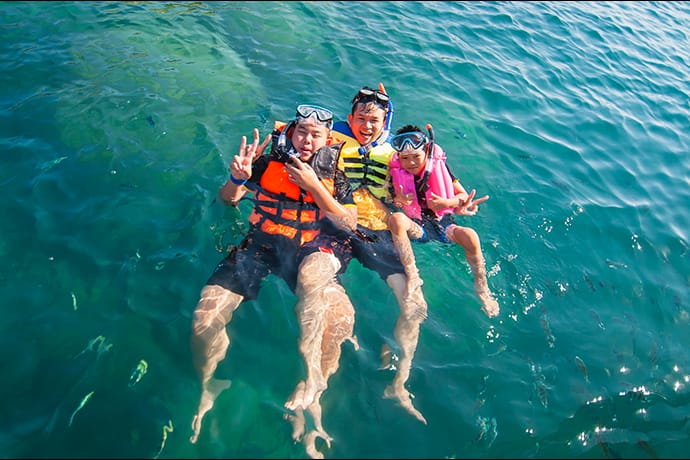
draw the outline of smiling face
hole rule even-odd
[[[366,145],[374,141],[384,129],[386,116],[386,111],[379,105],[372,101],[364,103],[357,103],[354,108],[352,113],[348,115],[348,121],[353,134],[358,142],[362,145]]]
[[[402,167],[407,172],[416,176],[420,175],[424,171],[426,164],[426,145],[424,145],[419,148],[415,149],[408,143],[406,143],[402,151],[398,152],[398,156]]]

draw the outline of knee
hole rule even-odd
[[[193,313],[192,318],[192,329],[193,335],[197,336],[202,334],[206,330],[209,328],[212,320],[212,317],[209,312],[204,308],[206,304],[203,300],[203,295],[202,298],[197,305]]]
[[[400,212],[394,212],[390,214],[388,221],[389,229],[392,233],[402,233],[405,229],[405,215]]]
[[[327,283],[334,278],[341,266],[340,261],[332,254],[318,251],[308,255],[301,263],[298,270],[298,289],[307,290],[314,289]]]
[[[388,286],[392,289],[396,296],[399,300],[403,298],[407,284],[407,279],[405,274],[401,273],[395,273],[390,275],[386,278],[386,282]]]
[[[460,245],[467,249],[476,248],[480,247],[480,243],[478,234],[474,229],[467,227],[463,227],[456,225],[451,225],[446,230],[446,236],[450,241]]]
[[[352,328],[354,324],[355,312],[354,307],[343,287],[338,283],[333,282],[324,289],[324,299],[327,306],[325,312],[326,323],[332,325],[339,329],[346,328]]]
[[[198,309],[193,312],[192,327],[193,338],[194,337],[202,338],[210,334],[213,334],[213,331],[225,327],[225,322],[216,315],[212,314],[208,311]]]
[[[199,301],[193,313],[192,322],[192,328],[193,334],[198,336],[205,333],[210,330],[216,330],[224,328],[230,320],[233,310],[238,306],[242,299],[240,295],[231,292],[217,285],[207,285],[202,289]]]

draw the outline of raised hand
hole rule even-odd
[[[474,197],[476,193],[476,189],[472,189],[468,196],[464,201],[460,202],[459,206],[455,210],[455,214],[466,215],[475,215],[478,210],[478,205],[483,202],[489,199],[488,194],[482,197],[475,200]]]
[[[259,145],[259,131],[255,127],[254,132],[254,139],[253,143],[247,144],[246,136],[242,136],[242,138],[239,153],[234,157],[230,167],[230,172],[237,181],[246,180],[251,176],[252,170],[252,164],[255,159],[262,155],[271,138],[270,134],[266,136],[263,142]]]
[[[401,183],[395,191],[394,203],[397,208],[402,208],[411,204],[414,200],[414,193],[403,193],[403,186]]]
[[[308,191],[312,191],[320,183],[316,173],[310,165],[302,161],[297,157],[293,157],[291,161],[285,164],[285,168],[288,173],[288,179],[303,189]]]

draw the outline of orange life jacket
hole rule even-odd
[[[300,246],[314,239],[319,233],[319,220],[323,217],[311,194],[289,180],[285,164],[279,161],[270,160],[265,171],[262,175],[255,191],[254,207],[248,221],[264,232],[271,234],[281,234],[291,239],[299,238]],[[332,195],[334,191],[334,177],[340,145],[334,145],[321,148],[315,153],[310,162],[321,182]],[[276,143],[276,131],[274,131],[274,147]],[[284,123],[277,131],[284,128]]]

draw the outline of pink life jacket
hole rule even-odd
[[[438,144],[434,143],[434,149],[433,154],[427,156],[425,171],[429,173],[427,182],[428,186],[425,195],[427,202],[432,198],[431,192],[443,198],[451,198],[455,196],[453,181],[446,165],[446,156],[444,151]],[[403,206],[404,213],[412,218],[421,219],[421,207],[416,192],[414,175],[409,173],[402,167],[398,155],[396,151],[389,164],[390,172],[394,189],[397,192],[402,184],[404,194],[412,193],[413,199],[412,204]],[[454,208],[445,208],[436,212],[437,217],[454,212]]]

